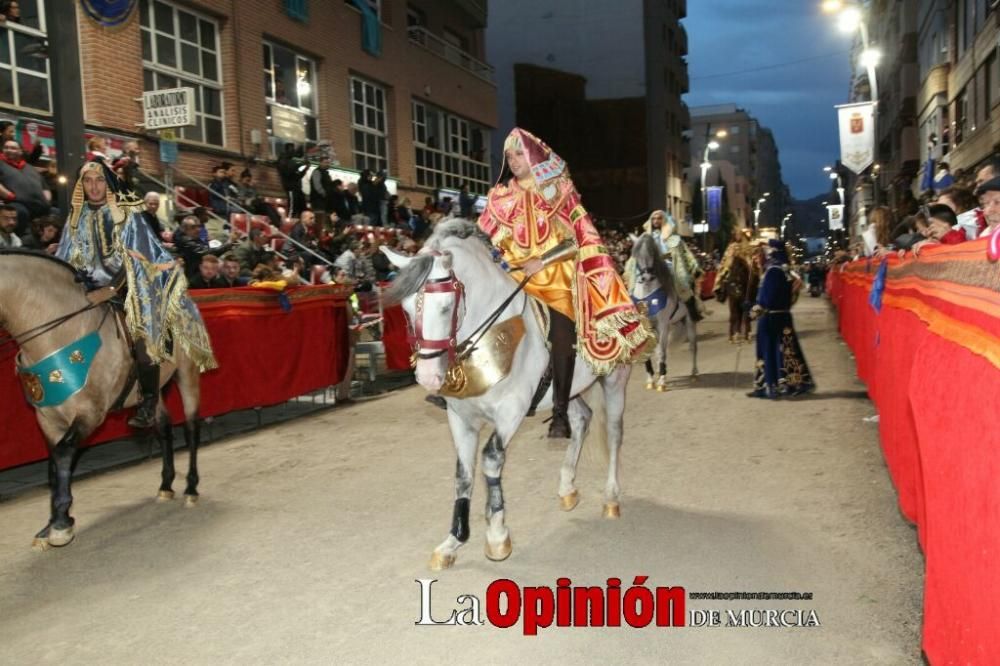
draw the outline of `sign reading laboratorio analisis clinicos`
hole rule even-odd
[[[142,99],[145,130],[157,130],[195,125],[194,89],[190,87],[177,88],[143,92]]]

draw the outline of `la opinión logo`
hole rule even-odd
[[[487,587],[485,598],[485,614],[489,623],[500,628],[509,628],[521,621],[523,635],[537,635],[538,628],[559,627],[647,627],[653,624],[658,627],[685,627],[686,590],[682,587],[646,587],[648,576],[635,576],[630,587],[623,591],[621,578],[607,578],[605,586],[574,586],[569,578],[558,578],[554,589],[549,586],[522,587],[510,579],[497,579]],[[432,606],[432,588],[437,579],[415,579],[420,588],[420,616],[415,625],[479,626],[484,624],[480,598],[470,594],[459,595],[456,599],[457,608],[453,608],[447,618],[435,617]]]

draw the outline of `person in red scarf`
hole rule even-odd
[[[41,174],[24,160],[20,144],[14,138],[4,142],[2,158],[0,156],[0,198],[6,203],[15,207],[18,212],[18,220],[17,231],[20,236],[26,234],[33,218],[50,214],[52,211],[48,192]]]
[[[515,280],[531,277],[524,290],[548,305],[551,316],[549,336],[552,350],[553,416],[548,433],[550,438],[569,438],[570,430],[567,413],[576,355],[580,355],[597,375],[607,374],[617,365],[630,362],[651,339],[651,333],[633,303],[570,178],[566,163],[544,142],[527,131],[515,127],[504,143],[505,158],[513,177],[492,189],[478,224],[489,237]]]

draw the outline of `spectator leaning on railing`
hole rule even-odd
[[[980,233],[980,238],[990,237],[1000,225],[1000,177],[996,177],[980,185],[976,193],[979,197],[981,207],[985,218],[986,226],[984,230]]]

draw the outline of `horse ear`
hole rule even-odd
[[[401,254],[384,245],[383,245],[378,248],[389,260],[392,264],[401,269],[403,269],[407,267],[413,259],[413,257]]]

